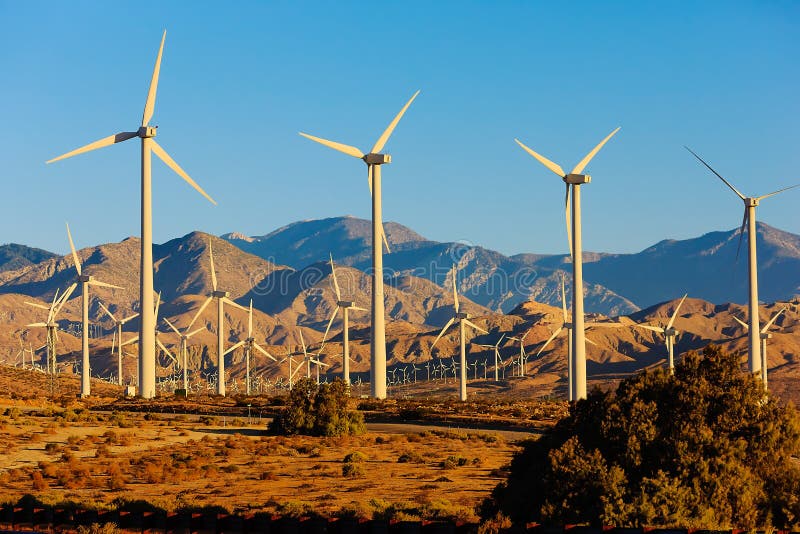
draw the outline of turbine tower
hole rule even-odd
[[[241,346],[245,346],[246,374],[246,394],[251,395],[251,385],[250,374],[251,366],[250,362],[253,351],[254,348],[277,363],[277,359],[262,347],[256,343],[255,339],[252,334],[253,315],[252,298],[249,305],[248,324],[248,329],[247,338],[238,342],[229,348],[225,353],[232,352]]]
[[[461,401],[467,401],[467,373],[465,340],[465,326],[469,326],[474,329],[484,333],[489,333],[482,328],[469,321],[470,314],[458,311],[460,307],[457,289],[456,266],[454,265],[451,271],[452,277],[454,304],[454,316],[449,319],[442,329],[431,347],[432,350],[450,326],[458,320],[459,328],[460,353],[459,374],[460,380],[459,395]]]
[[[602,147],[618,132],[620,128],[616,128],[581,160],[570,173],[566,174],[560,166],[534,151],[515,138],[516,143],[546,167],[562,178],[566,185],[565,204],[565,212],[568,237],[573,266],[573,291],[572,298],[573,324],[572,335],[573,355],[571,365],[574,375],[571,388],[571,396],[576,400],[585,399],[587,394],[586,379],[586,353],[585,342],[582,261],[582,243],[580,193],[580,185],[591,183],[591,176],[580,174]],[[571,200],[572,215],[570,223],[570,198]]]
[[[89,306],[89,285],[117,289],[122,289],[121,287],[106,283],[96,279],[89,275],[82,274],[82,266],[76,251],[68,223],[66,227],[70,246],[75,268],[77,273],[76,283],[81,283],[82,309],[82,353],[81,376],[81,397],[85,397],[91,395],[91,373],[88,336],[89,324],[88,310]]]
[[[756,212],[755,208],[759,205],[760,201],[790,189],[800,186],[800,184],[793,185],[758,197],[746,197],[707,163],[689,148],[684,147],[691,153],[704,165],[727,185],[744,203],[744,215],[739,232],[740,236],[737,248],[737,261],[746,226],[748,235],[749,297],[749,352],[748,365],[750,373],[757,373],[761,371],[762,358],[760,352],[761,347],[759,338],[760,328],[759,324],[758,273],[756,246],[757,233],[756,226]]]
[[[381,165],[391,163],[391,156],[381,152],[403,115],[420,92],[417,91],[394,118],[373,146],[369,154],[364,154],[355,147],[327,140],[300,132],[300,135],[346,154],[363,160],[368,166],[368,178],[372,199],[372,295],[371,318],[371,359],[370,376],[372,397],[379,399],[386,399],[386,353],[382,245],[382,241],[388,246],[382,221]]]
[[[668,363],[670,374],[674,374],[674,346],[676,339],[680,332],[673,328],[673,324],[679,312],[681,306],[687,297],[686,293],[677,305],[666,326],[654,326],[642,324],[634,324],[635,327],[643,328],[663,334],[665,337],[665,342],[668,352]],[[599,326],[596,324],[592,326]]]
[[[183,389],[188,393],[188,340],[193,336],[201,331],[205,330],[204,326],[191,331],[193,325],[211,301],[212,299],[208,297],[200,307],[186,328],[181,331],[171,322],[168,319],[164,318],[165,323],[180,337],[179,352],[177,358],[179,359],[182,370]]]
[[[153,280],[154,273],[152,251],[152,207],[151,154],[153,153],[201,194],[214,204],[216,203],[169,155],[154,139],[157,127],[149,124],[154,112],[160,67],[166,33],[164,30],[152,76],[140,128],[134,132],[122,132],[114,134],[52,159],[46,162],[50,163],[137,137],[141,138],[141,246],[140,269],[140,301],[141,317],[139,333],[139,395],[144,398],[154,398],[156,393],[155,388],[155,324],[153,296],[154,291]]]
[[[767,390],[767,376],[768,372],[767,357],[767,340],[772,338],[772,334],[768,331],[777,319],[787,308],[783,307],[777,312],[771,318],[760,331],[759,336],[761,343],[761,356],[762,360],[761,371],[761,377],[764,389]],[[734,316],[733,317],[745,330],[749,330],[749,325],[738,318]]]
[[[349,310],[367,311],[366,309],[356,306],[354,302],[342,300],[340,289],[336,276],[334,263],[331,255],[330,260],[332,281],[337,301],[336,306],[328,322],[322,341],[323,346],[333,322],[340,310],[342,311],[343,325],[343,379],[346,384],[350,385],[349,356]]]
[[[129,321],[139,316],[139,312],[118,320],[116,318],[103,303],[99,301],[99,305],[106,315],[108,315],[114,323],[116,338],[119,340],[117,348],[118,354],[118,385],[123,385],[123,363],[122,340],[123,326]],[[112,355],[113,353],[113,340],[112,342]]]

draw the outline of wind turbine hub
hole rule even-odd
[[[379,165],[391,163],[391,156],[387,154],[370,153],[365,155],[362,159],[369,165]]]
[[[88,275],[82,275],[78,276],[78,282],[83,283],[88,283],[92,281],[92,276]]]
[[[565,183],[575,185],[587,184],[591,182],[591,175],[573,174],[567,174],[563,179]]]
[[[768,333],[762,333],[761,332],[760,337],[763,341],[765,339],[770,339],[773,337],[772,334],[767,332]]]
[[[759,198],[755,198],[747,197],[749,198],[744,199],[745,206],[748,207],[755,207],[759,205]]]
[[[674,328],[667,328],[669,329],[665,329],[664,334],[669,337],[674,337],[678,335],[680,333]]]
[[[211,296],[214,298],[228,298],[229,296],[229,292],[225,291],[214,290],[216,291],[212,291]]]
[[[354,306],[354,302],[352,301],[339,301],[338,300],[337,305],[342,308],[350,308]]]
[[[140,138],[152,138],[156,136],[157,126],[143,126],[138,129],[137,134]]]
[[[467,313],[461,312],[457,313],[456,312],[455,318],[458,319],[469,319],[470,317],[471,316]]]
[[[246,339],[245,338],[245,343],[250,344],[254,343],[256,338],[250,337]]]

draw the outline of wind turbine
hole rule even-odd
[[[618,132],[620,128],[616,128],[582,159],[570,173],[566,174],[560,166],[534,151],[515,138],[516,143],[551,171],[559,175],[566,184],[565,205],[565,212],[567,231],[573,266],[573,283],[572,306],[574,327],[572,333],[573,356],[571,366],[574,372],[571,395],[576,400],[586,398],[587,393],[586,380],[586,366],[582,263],[582,243],[580,195],[580,185],[591,183],[591,176],[580,174],[602,147]],[[570,224],[570,197],[572,201],[572,216]]]
[[[520,337],[510,336],[508,338],[509,340],[519,342],[519,354],[517,358],[518,365],[519,369],[519,376],[525,376],[525,364],[527,360],[527,355],[524,348],[524,342],[527,337],[530,334],[531,330],[530,328],[526,333]],[[512,370],[512,377],[513,375],[513,368]]]
[[[164,31],[152,76],[140,128],[134,132],[122,132],[109,136],[47,161],[50,163],[137,137],[141,138],[141,247],[140,270],[140,307],[142,311],[139,333],[141,341],[139,345],[139,395],[144,398],[155,398],[155,331],[156,327],[153,298],[154,289],[153,285],[152,228],[152,203],[151,154],[153,153],[201,194],[214,204],[216,203],[169,155],[155,140],[157,126],[149,126],[150,121],[153,116],[161,62],[166,32]]]
[[[108,315],[114,323],[116,337],[119,341],[117,346],[118,352],[118,385],[123,385],[123,370],[122,339],[123,326],[129,321],[139,316],[139,312],[118,320],[101,301],[99,305],[106,315]],[[112,340],[112,355],[113,353],[113,348],[114,344]]]
[[[679,312],[681,306],[687,297],[686,293],[677,305],[666,326],[654,326],[642,324],[634,324],[633,326],[646,329],[665,335],[665,342],[668,352],[668,363],[670,374],[674,374],[674,346],[676,338],[680,332],[673,328],[673,324]],[[598,326],[601,324],[595,324],[592,326]]]
[[[494,353],[494,379],[496,382],[499,381],[499,365],[502,360],[499,351],[499,347],[502,342],[505,338],[505,334],[502,334],[498,341],[493,345],[477,345],[480,347],[488,349],[493,349]],[[508,339],[519,339],[517,338],[510,338]],[[485,367],[484,369],[484,375],[485,373]]]
[[[366,309],[356,306],[354,302],[342,300],[340,289],[336,276],[334,264],[331,253],[330,260],[332,280],[337,300],[336,306],[328,322],[322,341],[323,346],[332,324],[337,315],[340,310],[342,311],[343,325],[343,378],[346,384],[350,385],[349,356],[349,310],[367,311]]]
[[[240,346],[245,346],[246,374],[246,394],[251,395],[250,366],[250,359],[254,348],[277,363],[277,359],[262,347],[256,343],[255,339],[252,334],[253,315],[252,298],[249,305],[248,324],[248,329],[247,338],[231,346],[225,353],[232,352]]]
[[[704,165],[727,185],[744,203],[744,215],[739,232],[740,236],[737,248],[737,261],[745,229],[747,225],[748,241],[749,291],[749,354],[748,365],[751,373],[757,373],[761,370],[762,358],[760,352],[761,347],[759,337],[760,329],[759,325],[758,272],[756,245],[757,236],[756,223],[756,212],[755,208],[759,205],[760,201],[790,189],[800,187],[800,183],[757,197],[746,197],[707,163],[689,148],[685,147],[691,153]]]
[[[188,376],[188,340],[193,336],[201,331],[205,330],[204,326],[191,331],[193,325],[211,301],[212,299],[208,297],[200,307],[186,328],[181,331],[171,322],[168,319],[164,318],[165,323],[179,336],[180,340],[178,357],[182,369],[183,389],[188,393],[189,389]]]
[[[46,310],[48,313],[46,322],[33,323],[25,326],[29,327],[42,327],[46,328],[46,340],[47,374],[56,375],[56,348],[58,326],[56,319],[66,301],[78,285],[73,283],[59,297],[57,289],[49,307],[36,302],[24,301],[27,305],[41,309]]]
[[[767,361],[767,340],[772,338],[772,334],[768,332],[770,328],[781,314],[786,310],[786,306],[777,311],[759,332],[759,336],[761,343],[761,377],[764,389],[767,390],[767,372],[768,368]],[[735,316],[732,316],[739,324],[743,326],[745,330],[749,330],[749,325]]]
[[[81,397],[85,397],[91,395],[91,373],[89,349],[89,319],[88,315],[89,301],[89,285],[94,286],[118,289],[122,289],[121,287],[100,281],[89,275],[82,274],[82,266],[76,251],[68,223],[66,227],[70,246],[75,268],[77,273],[76,283],[80,283],[81,287],[82,305],[82,330],[81,334],[82,344],[81,387]]]
[[[386,399],[386,353],[382,245],[382,241],[388,246],[382,221],[381,165],[391,163],[391,156],[381,152],[403,115],[420,92],[417,91],[394,118],[373,146],[368,154],[363,154],[358,148],[313,136],[300,132],[302,136],[348,155],[361,159],[368,165],[368,178],[372,199],[372,274],[371,339],[371,359],[370,376],[372,397],[379,399]]]
[[[451,325],[458,320],[459,328],[460,354],[459,376],[460,378],[460,385],[459,392],[461,401],[467,401],[467,379],[465,337],[465,326],[469,326],[474,329],[480,332],[487,333],[487,331],[468,320],[471,315],[459,311],[460,308],[457,289],[456,267],[454,264],[451,271],[452,277],[454,303],[454,316],[449,319],[442,329],[431,347],[432,350],[440,339]],[[453,361],[454,366],[456,361]]]

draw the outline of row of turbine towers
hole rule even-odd
[[[153,280],[152,233],[152,195],[151,162],[153,153],[213,204],[217,204],[168,154],[155,140],[157,127],[150,124],[154,112],[159,75],[166,34],[164,30],[159,48],[140,126],[136,131],[119,132],[52,159],[49,163],[125,141],[137,137],[141,139],[141,233],[139,355],[139,396],[152,399],[156,393],[155,383],[156,327]],[[370,372],[371,396],[380,399],[386,398],[386,352],[382,246],[387,242],[382,223],[382,166],[391,163],[391,156],[382,151],[404,114],[418,95],[418,90],[388,125],[367,154],[355,147],[302,133],[304,137],[361,160],[367,165],[367,174],[372,200],[372,286],[370,352]],[[602,147],[618,132],[617,127],[596,146],[568,173],[555,163],[516,140],[523,149],[563,180],[566,186],[565,203],[566,225],[572,263],[572,356],[569,363],[570,375],[570,397],[575,400],[586,398],[586,347],[583,292],[581,209],[581,186],[591,183],[591,176],[582,172]],[[735,192],[745,205],[745,213],[741,229],[740,243],[747,226],[749,251],[749,349],[748,366],[751,373],[759,373],[762,367],[759,332],[755,208],[764,199],[800,185],[791,186],[759,197],[746,197],[692,151],[697,158]],[[456,318],[464,328],[463,318],[456,309]]]

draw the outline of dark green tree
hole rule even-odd
[[[671,376],[667,370],[645,372],[624,380],[615,391],[595,391],[571,407],[570,414],[538,440],[527,443],[511,462],[508,480],[497,486],[483,507],[483,517],[490,518],[501,512],[516,521],[626,526],[673,526],[703,528],[751,528],[770,526],[790,528],[800,524],[800,468],[796,459],[800,450],[800,420],[792,405],[782,405],[765,393],[758,379],[741,371],[738,359],[711,345],[699,353],[688,353]]]
[[[348,386],[339,378],[330,383],[318,385],[314,380],[304,378],[294,384],[285,411],[273,420],[271,428],[274,432],[285,435],[300,434],[322,436],[358,435],[366,431],[363,416],[360,412],[349,409],[349,395]]]

